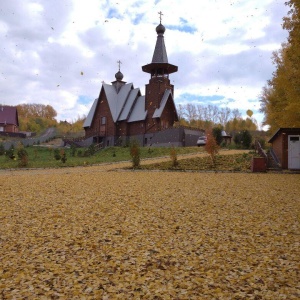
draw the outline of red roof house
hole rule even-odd
[[[18,132],[19,123],[18,116],[17,108],[12,106],[5,106],[1,105],[0,108],[0,133],[3,132],[10,133],[14,133]]]

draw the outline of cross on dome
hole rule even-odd
[[[119,59],[117,62],[119,67],[119,72],[120,70],[120,64],[122,64],[122,63]]]
[[[162,17],[163,13],[161,11],[157,13],[160,15],[160,23],[161,25]]]

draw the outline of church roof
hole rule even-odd
[[[118,93],[114,85],[103,83],[101,91],[104,90],[108,103],[112,117],[114,122],[127,120],[127,122],[133,122],[138,121],[145,120],[147,113],[145,110],[145,97],[141,95],[140,89],[134,88],[132,83],[121,85]],[[92,123],[97,107],[100,97],[94,100],[94,102],[89,113],[88,114],[83,126],[84,127],[91,127]]]
[[[153,115],[153,118],[157,118],[161,117],[161,115],[166,105],[169,98],[170,96],[173,101],[173,96],[170,89],[169,89],[165,90],[165,91],[161,101],[159,108],[156,109]]]
[[[119,118],[120,114],[126,103],[126,101],[130,93],[133,88],[133,83],[125,84],[120,88],[119,92],[117,92],[115,86],[103,83],[103,86],[107,99],[109,105],[113,120],[116,123]]]
[[[93,118],[97,107],[98,102],[98,98],[96,98],[93,103],[91,108],[84,122],[83,126],[84,128],[86,127],[90,127],[92,123]]]
[[[128,122],[133,122],[145,120],[147,115],[147,111],[145,111],[145,96],[139,96],[135,104],[128,120]]]
[[[126,120],[130,114],[131,110],[132,112],[132,107],[133,107],[137,99],[140,94],[140,92],[139,88],[138,88],[131,90],[128,96],[128,98],[125,105],[124,106],[118,119],[120,121]]]

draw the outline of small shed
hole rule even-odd
[[[231,142],[232,136],[231,136],[226,133],[227,132],[223,130],[221,134],[222,134],[222,140],[227,146],[227,144],[231,144]]]
[[[272,144],[272,148],[273,154],[275,154],[280,164],[283,169],[300,169],[300,128],[280,128],[270,139],[268,142]]]
[[[17,108],[12,106],[8,106],[0,105],[0,132],[9,133],[16,133],[18,132],[19,124]]]

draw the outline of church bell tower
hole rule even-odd
[[[151,119],[156,109],[160,108],[161,101],[166,90],[169,89],[174,97],[174,86],[170,82],[169,78],[169,74],[173,73],[178,71],[178,67],[174,65],[169,64],[164,40],[165,27],[162,25],[161,20],[162,13],[159,11],[160,17],[160,24],[156,28],[157,35],[157,39],[152,60],[152,62],[146,65],[142,66],[143,71],[150,74],[150,79],[148,84],[146,84],[145,95],[145,105],[148,112],[148,123],[154,123],[154,120]]]

